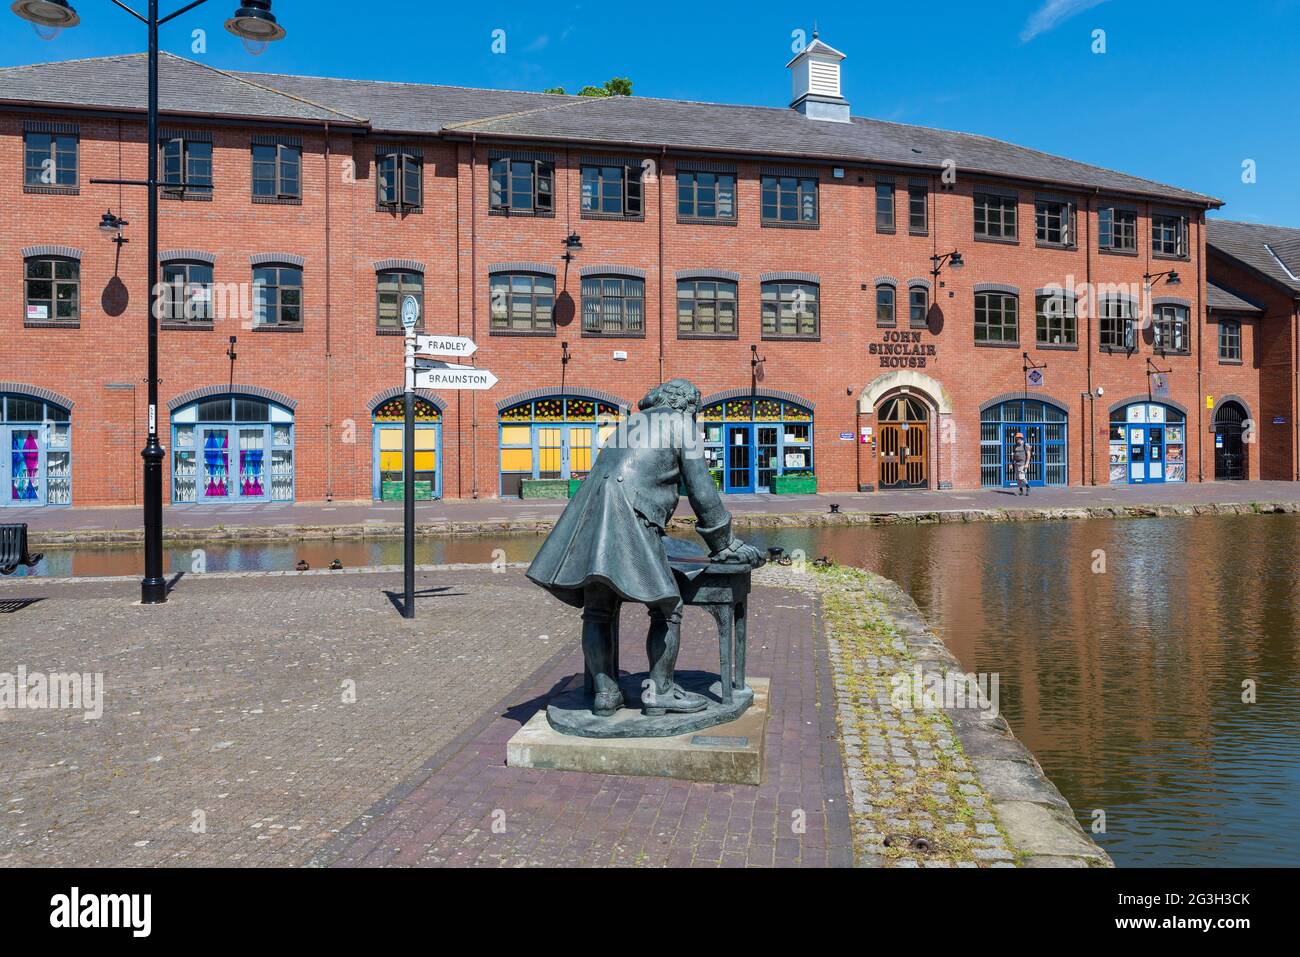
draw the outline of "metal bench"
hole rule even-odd
[[[33,567],[43,558],[42,554],[31,555],[28,550],[27,524],[22,524],[0,524],[0,574],[9,575],[16,571],[19,566]]]

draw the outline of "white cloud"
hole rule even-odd
[[[1046,0],[1027,22],[1020,35],[1021,43],[1028,43],[1040,34],[1051,31],[1061,23],[1077,14],[1100,5],[1108,0]]]

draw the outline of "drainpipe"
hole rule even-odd
[[[470,239],[471,253],[471,339],[477,342],[477,231],[476,227],[477,207],[477,195],[476,134],[471,134],[471,235]],[[476,395],[471,391],[470,401],[471,405],[471,497],[476,500],[479,496],[477,463],[478,425]]]
[[[1293,395],[1292,418],[1294,431],[1293,446],[1294,481],[1300,481],[1300,355],[1296,354],[1300,346],[1300,301],[1297,302],[1293,310],[1293,336],[1291,356],[1292,357],[1294,386]]]
[[[663,190],[664,166],[666,159],[666,144],[661,147],[657,181],[658,221],[658,269],[659,277],[658,314],[659,334],[658,357],[658,380],[661,385],[665,378],[664,302],[665,294],[664,255],[664,213]]]
[[[1204,437],[1204,389],[1203,384],[1202,327],[1199,322],[1196,331],[1188,330],[1197,337],[1197,390],[1196,403],[1197,407],[1198,459],[1198,482],[1204,482],[1204,457],[1203,453]],[[1203,234],[1204,212],[1198,214],[1197,225],[1197,293],[1196,314],[1200,316],[1204,315],[1204,303],[1202,289],[1203,247]]]
[[[1095,390],[1093,376],[1093,315],[1095,308],[1092,281],[1092,232],[1091,227],[1092,197],[1085,196],[1085,230],[1086,284],[1089,296],[1087,317],[1086,360],[1087,384],[1089,397],[1086,418],[1084,460],[1091,486],[1096,487],[1095,422]],[[1081,481],[1086,480],[1085,472],[1081,471]],[[1100,189],[1094,192],[1099,195]]]
[[[325,218],[324,229],[325,251],[325,366],[325,392],[326,486],[325,501],[333,501],[332,425],[332,349],[331,326],[332,293],[331,268],[332,257],[331,234],[331,157],[330,124],[327,119],[324,124],[325,142]]]

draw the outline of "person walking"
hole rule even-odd
[[[1014,437],[1014,442],[1010,454],[1010,461],[1013,468],[1017,484],[1017,495],[1029,495],[1028,472],[1032,457],[1032,448],[1026,444],[1024,433],[1017,432]]]

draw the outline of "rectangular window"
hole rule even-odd
[[[500,157],[490,161],[490,207],[493,211],[552,215],[554,209],[554,163],[541,160],[524,160]]]
[[[162,320],[169,323],[184,323],[205,324],[213,322],[213,267],[203,263],[170,262],[162,264]]]
[[[879,284],[876,289],[876,326],[892,327],[896,325],[896,292],[893,286],[885,284]]]
[[[818,180],[814,177],[785,176],[768,174],[762,177],[762,220],[770,224],[816,225],[818,221]]]
[[[909,221],[909,233],[923,235],[928,233],[928,187],[920,184],[911,184],[908,189]]]
[[[581,171],[581,208],[584,215],[589,213],[638,217],[643,213],[641,167],[627,165],[583,165]]]
[[[891,182],[878,180],[875,186],[876,208],[876,228],[878,232],[895,232],[895,185]]]
[[[25,136],[24,184],[28,187],[44,187],[73,189],[78,186],[79,147],[77,134],[63,134],[27,132]]]
[[[798,337],[812,337],[819,334],[819,288],[816,284],[791,282],[768,282],[762,284],[761,301],[762,334],[767,337],[793,336]]]
[[[184,198],[211,198],[213,190],[213,145],[210,140],[188,139],[182,135],[163,140],[160,147],[161,157],[161,178],[163,195]]]
[[[1041,245],[1061,247],[1072,247],[1074,243],[1074,205],[1067,202],[1047,200],[1038,200],[1036,204],[1036,242]]]
[[[1099,208],[1098,243],[1101,250],[1136,253],[1137,249],[1137,214],[1135,210],[1113,207]]]
[[[1188,309],[1179,305],[1164,304],[1153,307],[1153,344],[1156,351],[1168,353],[1187,353],[1190,349],[1188,333]]]
[[[252,145],[252,195],[255,200],[288,200],[301,199],[301,163],[302,151],[300,146],[281,144],[256,144]]]
[[[997,292],[982,292],[975,295],[975,338],[977,343],[1015,343],[1019,341],[1018,330],[1018,299],[1015,295]]]
[[[500,333],[554,333],[555,278],[550,276],[527,274],[494,274],[490,281],[490,331]]]
[[[420,309],[420,317],[417,321],[417,328],[423,328],[423,306],[424,276],[418,272],[406,270],[389,270],[377,273],[377,327],[381,329],[398,330],[402,328],[400,320],[401,303],[407,295],[415,297]]]
[[[413,152],[393,151],[377,155],[376,160],[377,205],[393,210],[418,209],[423,207],[423,157]]]
[[[27,321],[36,322],[63,321],[75,322],[79,320],[79,262],[69,259],[27,259],[25,271],[25,317]]]
[[[909,324],[914,328],[922,328],[927,327],[929,310],[928,291],[924,286],[914,286],[909,289]]]
[[[1006,241],[1013,241],[1018,238],[1017,223],[1017,199],[1013,196],[1000,194],[976,192],[974,196],[974,227],[976,237]]]
[[[1077,344],[1076,298],[1063,293],[1058,295],[1041,295],[1036,297],[1036,341],[1038,345],[1061,346],[1072,346]]]
[[[1187,257],[1187,217],[1172,215],[1152,215],[1152,251],[1153,255],[1177,258]]]
[[[1242,362],[1242,351],[1241,322],[1234,320],[1221,320],[1219,324],[1219,357],[1222,362]]]
[[[1112,296],[1100,298],[1099,307],[1100,318],[1099,327],[1101,348],[1105,350],[1122,350],[1131,351],[1136,348],[1136,332],[1130,300]]]
[[[734,174],[699,171],[679,170],[677,174],[678,206],[678,216],[682,218],[732,221],[736,220],[736,178]]]
[[[645,333],[644,314],[645,281],[638,278],[587,276],[581,280],[583,326],[583,335],[641,335]]]
[[[680,280],[677,285],[678,315],[678,332],[681,337],[702,336],[735,336],[737,332],[737,283],[728,280]]]
[[[267,266],[254,269],[254,324],[287,328],[302,327],[302,302],[303,286],[301,269],[287,266]]]

